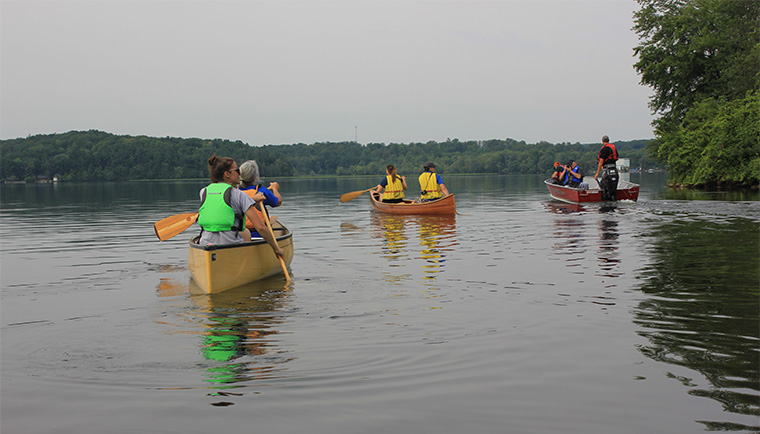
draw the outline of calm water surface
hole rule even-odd
[[[158,243],[151,224],[168,215],[197,210],[197,192],[206,182],[71,184],[1,187],[2,284],[0,389],[1,433],[197,433],[220,432],[323,433],[682,433],[709,431],[753,432],[760,430],[760,203],[758,194],[668,192],[662,174],[631,174],[631,180],[642,184],[640,201],[605,205],[574,206],[551,201],[540,177],[446,177],[446,185],[456,196],[460,214],[453,217],[390,216],[372,213],[366,196],[340,205],[339,194],[375,186],[380,178],[280,180],[286,204],[272,213],[293,230],[296,249],[290,286],[279,276],[212,296],[199,295],[186,267],[187,239],[198,230],[197,226],[171,240]]]

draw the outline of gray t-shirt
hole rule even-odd
[[[215,232],[203,231],[199,244],[203,245],[214,244],[219,244],[240,243],[244,241],[238,231],[229,231]],[[240,190],[233,187],[231,190],[230,205],[236,214],[244,214],[250,207],[255,205],[254,200],[249,196]],[[202,200],[206,187],[200,190],[200,198]],[[240,223],[236,221],[236,224]]]

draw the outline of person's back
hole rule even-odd
[[[614,145],[609,142],[609,138],[605,135],[602,139],[603,145],[598,154],[598,166],[597,171],[594,177],[599,184],[602,191],[602,199],[615,201],[618,182],[618,175],[616,165],[618,158],[617,150]],[[598,179],[600,173],[602,174],[602,179]]]
[[[432,162],[428,162],[423,166],[424,172],[418,177],[421,195],[420,200],[424,202],[438,199],[450,195],[439,175],[435,171],[435,166]]]

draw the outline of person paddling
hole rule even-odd
[[[199,211],[198,223],[202,229],[199,244],[205,245],[212,244],[225,244],[246,242],[251,240],[251,233],[245,226],[246,217],[251,221],[253,226],[270,246],[275,254],[281,257],[285,252],[278,246],[274,237],[267,229],[265,223],[255,211],[255,203],[253,199],[243,192],[234,187],[240,183],[240,170],[233,158],[212,156],[208,161],[210,179],[212,183],[200,190],[201,205]]]
[[[270,182],[268,188],[257,184],[260,179],[259,168],[255,160],[249,160],[240,165],[240,175],[241,181],[238,188],[252,198],[257,204],[261,203],[272,208],[282,205],[282,197],[279,191],[279,183],[275,182]],[[251,232],[251,237],[262,237],[254,227],[252,221],[248,220],[245,225]],[[264,216],[258,204],[255,209],[260,218],[264,221]]]
[[[404,201],[404,192],[407,188],[406,180],[404,176],[398,176],[395,167],[390,163],[386,168],[387,177],[383,178],[373,192],[373,194],[382,194],[380,201],[387,203],[400,203]]]
[[[424,202],[438,199],[450,195],[440,176],[435,173],[436,167],[434,163],[429,161],[430,162],[425,163],[423,167],[424,172],[419,176],[419,181],[421,192],[421,196],[420,201]]]

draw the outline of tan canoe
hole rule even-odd
[[[278,258],[273,252],[270,246],[262,239],[255,240],[245,243],[225,244],[201,246],[195,243],[196,239],[192,239],[189,244],[188,266],[194,281],[206,293],[216,293],[281,273],[283,269]],[[278,221],[273,221],[272,225],[278,244],[284,251],[284,260],[287,266],[292,262],[294,253],[292,232]]]
[[[374,210],[384,213],[402,215],[439,215],[456,214],[456,209],[454,195],[452,194],[433,201],[417,203],[411,200],[406,200],[401,203],[383,203],[378,200],[378,195],[371,193],[370,200]]]

